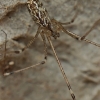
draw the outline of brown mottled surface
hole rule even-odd
[[[61,33],[61,37],[57,40],[53,40],[54,45],[58,55],[60,59],[73,90],[76,96],[76,100],[100,100],[100,48],[99,48],[87,43],[75,40],[67,35],[63,33]],[[0,100],[72,100],[67,87],[60,71],[57,64],[56,60],[55,60],[50,47],[48,43],[48,59],[46,64],[38,67],[34,69],[27,70],[23,72],[6,77],[3,77],[1,73],[0,75]],[[7,34],[8,41],[9,40],[10,40],[7,46],[9,50],[16,49],[20,49],[19,47],[15,46],[13,46],[13,43],[11,39],[19,36],[22,34],[30,34],[34,35],[36,32],[37,25],[33,22],[25,4],[26,0],[0,0],[0,30],[4,30]],[[65,27],[71,31],[82,36],[93,24],[96,20],[100,18],[100,0],[78,0],[79,4],[80,4],[79,8],[76,9],[80,11],[79,12],[78,15],[74,23],[70,25]],[[41,38],[38,38],[35,43],[34,45],[33,45],[27,50],[21,54],[17,55],[13,54],[14,55],[7,53],[8,57],[10,54],[11,56],[7,58],[7,61],[15,60],[15,65],[10,69],[14,70],[26,67],[36,63],[42,60],[43,56],[43,43],[41,42]],[[41,1],[47,9],[51,18],[55,18],[57,20],[62,22],[69,21],[74,15],[76,11],[72,10],[74,5],[75,1],[71,0],[41,0]],[[91,33],[87,38],[94,41],[98,43],[100,43],[100,29],[99,24]],[[13,42],[19,45],[20,43],[20,47],[24,47],[23,41],[26,45],[27,43],[31,37],[27,37],[23,38],[18,38],[17,42]],[[2,31],[0,33],[0,43],[1,45],[4,40],[4,35]],[[0,69],[5,66],[1,65]],[[0,53],[3,54],[2,50],[1,49]],[[5,7],[9,8],[7,9],[3,8]]]

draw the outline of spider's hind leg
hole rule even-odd
[[[60,23],[54,19],[52,19],[52,23],[55,23],[57,26],[60,32],[61,31],[62,31],[70,36],[75,39],[78,40],[82,41],[82,40],[86,42],[94,45],[98,47],[100,47],[100,44],[94,42],[85,38],[90,32],[91,31],[92,31],[92,29],[96,26],[94,25],[98,25],[97,24],[100,20],[100,19],[94,23],[92,28],[90,30],[90,31],[89,31],[83,36],[82,37],[76,34],[69,31],[63,27],[61,23]]]

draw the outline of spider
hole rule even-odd
[[[57,62],[63,76],[65,80],[71,95],[72,99],[75,100],[76,100],[74,92],[73,92],[70,84],[66,75],[59,59],[56,52],[52,42],[51,39],[52,38],[56,39],[60,37],[60,32],[63,32],[75,39],[78,40],[82,41],[82,40],[86,42],[94,45],[100,47],[100,45],[87,39],[86,38],[86,37],[93,29],[98,23],[100,20],[100,19],[96,21],[93,25],[89,30],[89,31],[85,33],[82,37],[71,32],[66,29],[65,29],[63,25],[67,25],[73,23],[77,15],[77,12],[75,15],[72,19],[71,21],[64,23],[62,23],[54,19],[50,18],[50,17],[46,9],[44,8],[42,3],[38,0],[28,0],[27,2],[27,6],[30,14],[31,14],[33,21],[38,25],[38,29],[37,32],[30,42],[28,43],[26,47],[23,48],[19,51],[14,51],[14,52],[19,54],[20,53],[24,51],[32,45],[39,35],[41,35],[44,45],[44,60],[36,64],[22,69],[7,73],[4,73],[4,76],[7,76],[12,74],[17,73],[30,68],[33,68],[42,64],[45,64],[47,60],[47,45],[46,41],[48,40],[49,43],[52,49]]]

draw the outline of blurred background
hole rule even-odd
[[[5,71],[11,71],[27,67],[40,62],[43,58],[44,49],[42,41],[40,35],[34,44],[28,49],[22,53],[18,54],[10,53],[11,50],[19,50],[26,45],[35,34],[38,27],[33,21],[27,9],[27,5],[25,4],[28,0],[0,0],[0,30],[4,30],[7,34],[7,50],[6,54],[7,56],[5,62],[5,66],[3,61],[4,49],[4,45],[5,37],[4,32],[0,31],[0,60],[1,58],[0,65],[0,100],[72,100],[69,91],[60,71],[50,46],[48,43],[48,59],[46,64],[19,73],[4,77],[2,73]],[[77,100],[100,100],[100,48],[85,42],[78,41],[72,38],[64,33],[60,33],[60,38],[56,40],[52,39],[53,44],[67,76],[74,92]],[[74,23],[64,26],[68,30],[77,34],[81,36],[90,29],[93,24],[100,18],[100,0],[63,0],[40,0],[44,5],[48,12],[51,18],[55,18],[57,20],[61,22],[67,22],[71,20],[78,10],[78,14],[76,18]],[[100,44],[100,28],[98,24],[90,34],[89,34],[87,38]],[[7,65],[10,61],[14,61],[14,65],[9,68]],[[78,6],[76,8],[74,7],[76,2],[78,2]]]

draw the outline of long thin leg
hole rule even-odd
[[[76,13],[72,19],[68,22],[62,23],[63,22],[58,22],[63,25],[67,25],[73,23],[75,20],[78,14],[78,12],[76,12]]]
[[[11,51],[13,52],[17,54],[18,54],[24,51],[28,48],[34,43],[37,38],[39,34],[41,29],[40,28],[39,26],[37,33],[36,34],[30,41],[27,45],[28,46],[26,46],[20,50],[15,51]]]
[[[4,76],[7,76],[13,74],[18,73],[31,68],[34,68],[40,65],[45,63],[45,61],[41,61],[43,62],[40,62],[36,64],[22,69],[18,70],[12,72],[4,73]]]
[[[63,22],[65,23],[59,22],[59,23],[63,25],[67,25],[73,23],[75,20],[78,14],[78,12],[77,10],[73,18],[68,22]],[[70,13],[77,8],[78,4],[78,2],[75,2],[75,4],[71,12]],[[67,14],[68,14],[68,13],[67,12]]]
[[[81,40],[83,40],[94,28],[95,27],[99,24],[97,23],[100,23],[100,19],[98,20],[97,20],[89,30],[81,37]]]
[[[7,46],[6,48],[7,44],[7,35],[5,31],[1,30],[5,35],[5,40],[3,44],[4,46],[4,48],[3,53],[4,51],[3,58],[1,60],[2,65],[1,63],[1,65],[3,69],[2,68],[3,73],[4,73],[6,66],[6,62],[7,58],[6,60],[6,55],[7,51],[6,53],[7,49]],[[5,67],[5,68],[4,69],[4,67]]]
[[[13,49],[14,46],[18,47],[19,50],[9,50],[9,49],[8,47],[7,53],[17,53],[15,52],[19,53],[23,52],[22,51],[23,46],[21,44],[20,46],[20,42],[19,44],[16,40],[20,38],[28,38],[28,37],[33,39],[34,38],[33,35],[29,34],[22,34],[18,36],[13,38],[14,39],[7,40],[8,46],[11,44],[10,48],[11,46]]]
[[[38,66],[46,63],[47,59],[47,47],[45,37],[44,35],[40,33],[43,40],[44,46],[44,53],[45,57],[44,55],[44,60],[36,64],[22,69],[11,72],[7,73],[4,73],[4,76],[7,76],[15,73],[19,73],[20,72],[28,69],[37,67]]]
[[[42,39],[44,44],[44,56],[45,54],[44,59],[47,60],[47,47],[46,40],[44,34],[41,34]]]
[[[60,69],[65,80],[71,95],[72,99],[75,100],[76,100],[75,97],[74,93],[73,92],[70,84],[67,77],[61,64],[61,62],[60,62],[55,50],[50,37],[48,35],[47,38],[49,42],[54,54]]]
[[[82,37],[78,35],[67,30],[58,22],[54,19],[51,20],[56,23],[61,31],[65,32],[67,34],[75,39],[82,41],[81,37],[82,39]],[[84,40],[86,42],[94,45],[100,47],[100,44],[98,44],[85,38],[83,38],[83,42]]]

